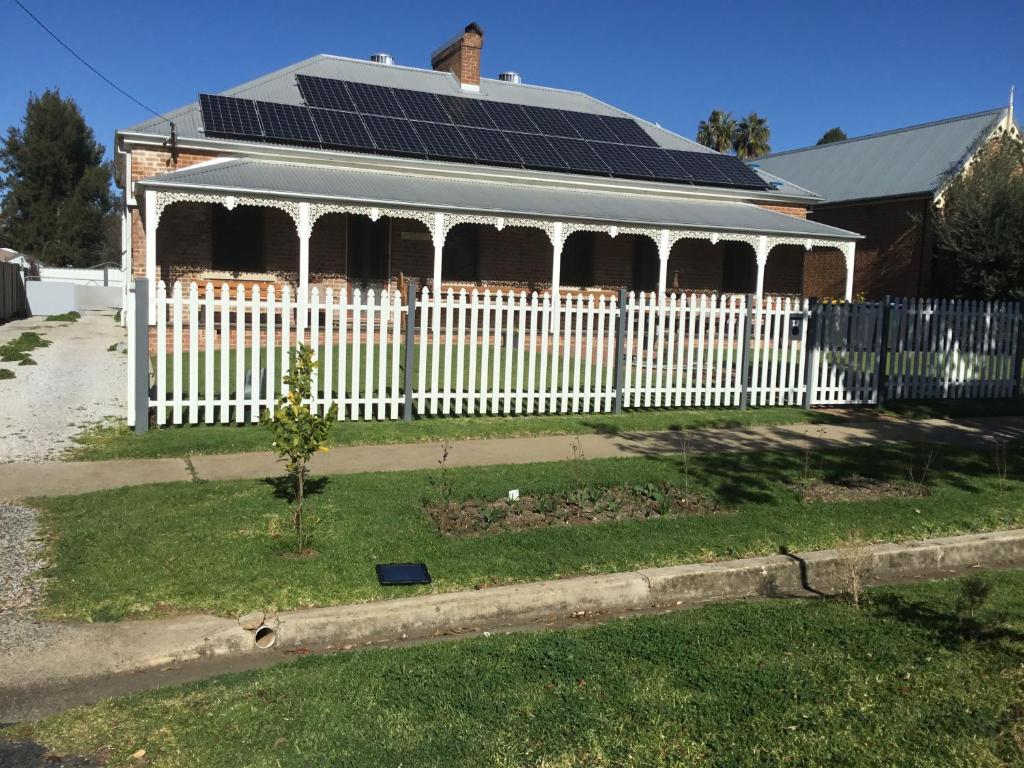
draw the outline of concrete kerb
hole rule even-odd
[[[842,562],[846,554],[839,549],[702,564],[693,564],[389,600],[284,613],[262,620],[276,632],[277,648],[337,649],[424,639],[491,628],[525,627],[534,622],[548,622],[586,613],[619,615],[662,607],[676,607],[760,596],[830,594],[843,590]],[[254,631],[245,629],[235,620],[204,615],[109,624],[67,625],[50,645],[38,648],[24,658],[8,657],[0,695],[94,678],[159,669],[204,659],[266,653],[254,646]],[[972,568],[991,569],[1024,566],[1024,528],[898,544],[875,545],[867,548],[871,563],[868,585],[944,575]]]

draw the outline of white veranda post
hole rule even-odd
[[[157,231],[158,224],[157,207],[157,194],[155,190],[145,190],[145,232],[146,236],[145,249],[145,274],[149,285],[150,301],[151,306],[155,295]],[[155,315],[151,310],[150,315],[150,323],[155,325]]]
[[[444,221],[444,213],[435,213],[432,230],[432,240],[434,251],[432,290],[435,295],[440,295],[442,280],[442,267],[443,249],[445,240]]]
[[[846,301],[852,301],[853,297],[853,285],[855,261],[855,242],[844,243],[843,251],[846,269],[845,296]]]
[[[763,296],[764,280],[765,269],[769,248],[768,237],[763,235],[758,237],[755,253],[757,270],[756,281],[755,298],[759,304]]]
[[[564,233],[564,226],[562,222],[555,222],[553,226],[552,248],[553,246],[552,259],[551,298],[553,303],[558,295],[560,288],[561,255],[564,242],[563,231]]]
[[[669,230],[661,230],[658,244],[659,260],[658,292],[659,298],[663,298],[667,292],[667,270],[670,251],[670,239]]]
[[[307,309],[309,297],[309,249],[311,214],[310,204],[306,202],[300,202],[298,208],[298,216],[297,227],[299,239],[299,274],[298,297],[298,320],[296,329],[299,340],[303,340],[307,321]]]

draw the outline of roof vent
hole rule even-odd
[[[389,53],[380,52],[371,55],[369,58],[370,61],[375,63],[387,65],[394,65],[394,58]]]
[[[521,84],[522,80],[521,76],[518,72],[510,71],[499,73],[498,78],[501,81],[516,84]]]

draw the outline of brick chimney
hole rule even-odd
[[[479,90],[480,78],[480,58],[483,41],[483,29],[473,21],[455,37],[435,51],[430,58],[433,70],[452,72],[460,82],[464,90]]]

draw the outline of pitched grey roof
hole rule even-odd
[[[231,194],[257,193],[274,194],[294,199],[336,200],[385,207],[391,206],[502,215],[599,222],[618,224],[851,240],[861,237],[855,233],[768,210],[750,203],[679,199],[660,196],[563,189],[381,172],[372,172],[303,164],[234,159],[209,162],[139,181],[136,186],[225,192]]]
[[[708,152],[712,150],[580,92],[481,78],[479,94],[463,91],[452,73],[395,65],[387,65],[343,57],[321,54],[235,87],[222,91],[221,95],[298,105],[304,104],[296,84],[295,75],[301,74],[452,95],[614,116],[634,117],[657,143],[666,148]],[[166,117],[175,122],[178,136],[182,138],[198,138],[203,136],[201,114],[198,101],[166,113]],[[127,132],[166,136],[169,132],[168,122],[160,118],[154,118],[123,130]]]
[[[751,165],[818,193],[826,203],[930,193],[935,192],[952,171],[956,170],[1006,114],[1006,109],[997,109],[822,145],[772,154],[750,161]]]

